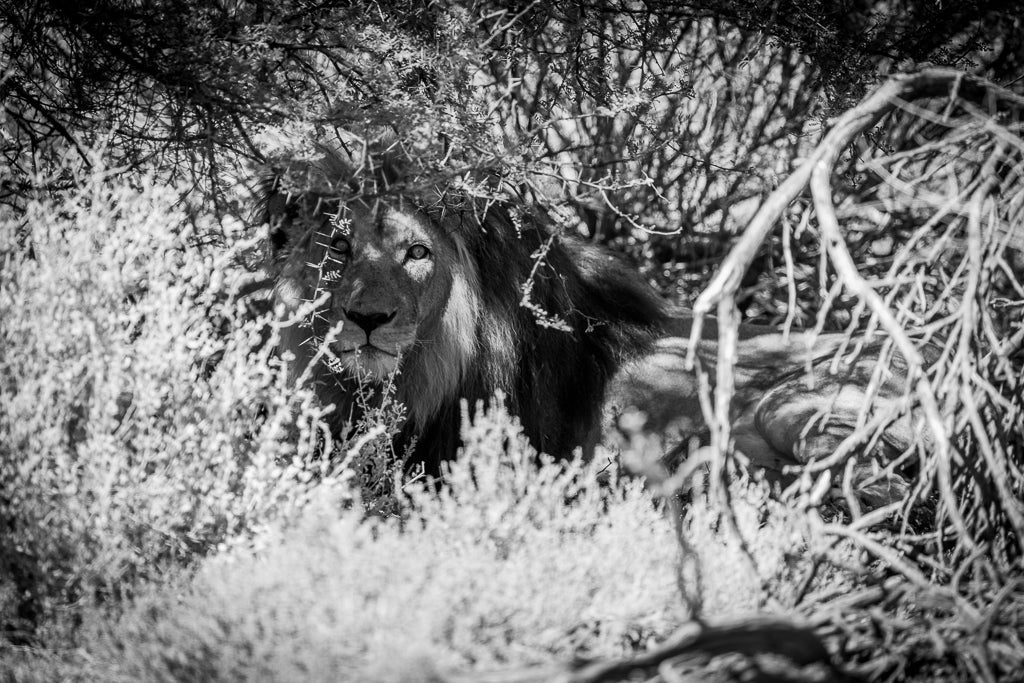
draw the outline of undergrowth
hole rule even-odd
[[[441,491],[425,486],[408,487],[402,517],[366,516],[361,507],[345,505],[337,490],[322,490],[304,516],[256,536],[250,543],[204,561],[194,579],[145,592],[123,615],[109,622],[100,612],[88,617],[81,645],[88,654],[88,675],[108,680],[429,680],[447,670],[484,670],[580,655],[618,655],[666,636],[688,613],[679,597],[674,566],[678,555],[671,525],[638,480],[598,484],[597,468],[577,461],[565,466],[549,462],[539,467],[516,422],[498,407],[467,423],[465,451],[448,471],[450,485]]]
[[[269,316],[251,318],[246,303],[233,295],[249,275],[241,265],[245,243],[236,234],[237,250],[201,247],[204,225],[190,223],[175,191],[144,179],[136,187],[108,182],[99,173],[80,177],[80,189],[51,200],[30,203],[24,217],[3,216],[0,225],[0,336],[0,522],[0,623],[6,637],[16,643],[31,642],[51,625],[75,623],[78,604],[127,597],[141,581],[159,579],[168,568],[180,566],[303,506],[309,490],[311,451],[287,436],[308,431],[319,410],[308,394],[288,388],[274,358]]]

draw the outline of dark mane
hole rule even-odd
[[[406,437],[419,432],[418,455],[431,469],[455,453],[458,442],[461,399],[487,401],[498,388],[504,392],[509,411],[520,418],[526,434],[539,451],[566,458],[576,446],[584,445],[599,419],[606,383],[623,362],[647,351],[667,318],[664,303],[621,257],[605,249],[554,231],[542,213],[507,200],[443,216],[438,221],[447,229],[458,229],[479,269],[484,309],[478,332],[479,358],[461,387],[460,397],[452,397],[429,425],[408,425]],[[535,309],[523,305],[523,285],[531,280],[529,300]],[[534,271],[538,253],[545,248],[540,266]],[[555,328],[555,319],[565,323],[569,330]],[[510,209],[516,212],[517,221],[511,219]]]

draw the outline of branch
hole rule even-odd
[[[578,663],[570,665],[553,664],[507,671],[450,676],[445,679],[450,683],[476,682],[483,683],[603,683],[657,675],[663,666],[670,666],[673,660],[684,658],[697,661],[725,654],[739,654],[747,656],[766,655],[785,658],[791,670],[786,680],[823,680],[817,675],[801,677],[800,669],[813,665],[827,675],[824,680],[838,681],[847,680],[846,676],[832,664],[829,653],[812,629],[782,618],[759,617],[730,624],[711,626],[694,621],[685,624],[663,644],[635,656],[614,660]]]

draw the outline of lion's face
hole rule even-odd
[[[447,346],[440,337],[472,335],[472,330],[457,329],[473,323],[462,319],[449,303],[453,288],[461,291],[469,274],[460,262],[456,238],[443,232],[425,214],[403,201],[341,204],[307,196],[280,209],[277,229],[285,231],[290,248],[277,289],[278,300],[294,311],[301,309],[303,301],[321,301],[311,318],[312,340],[325,343],[324,353],[329,366],[376,381],[395,371],[406,358],[424,356],[422,346]]]

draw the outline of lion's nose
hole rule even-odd
[[[393,311],[389,313],[381,312],[366,312],[350,310],[344,310],[345,316],[351,321],[360,327],[369,336],[371,332],[379,327],[388,323],[395,318],[397,311]]]

